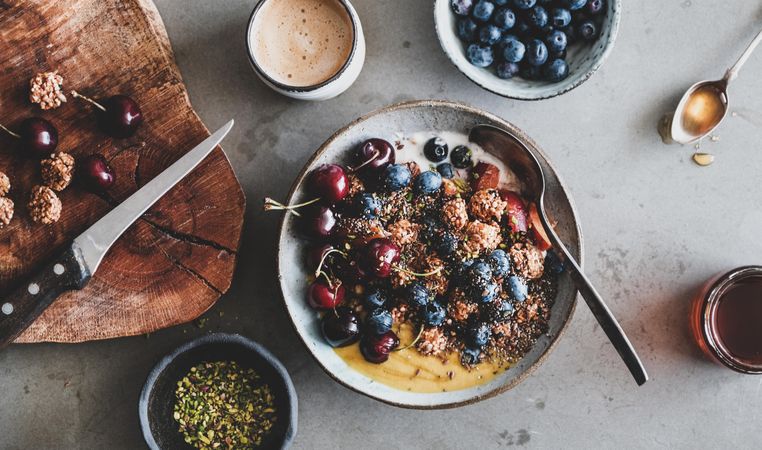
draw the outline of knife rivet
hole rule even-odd
[[[12,314],[12,313],[14,309],[13,305],[10,303],[4,303],[1,308],[1,310],[3,314],[8,315]]]
[[[40,289],[38,284],[34,283],[31,283],[28,287],[28,292],[32,295],[36,295],[38,294]]]
[[[65,269],[63,265],[59,263],[54,265],[53,270],[56,275],[62,275],[65,271]]]

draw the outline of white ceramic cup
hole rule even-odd
[[[295,99],[317,101],[327,100],[337,96],[347,90],[357,79],[364,64],[366,49],[366,44],[359,16],[352,5],[348,0],[335,0],[346,9],[351,20],[353,35],[352,48],[346,61],[339,71],[330,78],[318,84],[310,86],[291,86],[277,81],[264,71],[255,59],[252,45],[253,29],[256,17],[264,4],[269,1],[279,1],[277,0],[260,0],[250,16],[246,34],[247,50],[250,62],[255,72],[262,81],[273,90],[281,94]]]

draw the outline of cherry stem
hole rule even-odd
[[[335,289],[331,279],[326,272],[322,271],[318,271],[320,272],[316,272],[316,277],[318,278],[322,275],[326,280],[328,284],[330,289],[334,290],[334,295],[336,295],[336,290],[340,284],[336,286],[336,288]]]
[[[335,248],[331,248],[323,254],[320,261],[318,266],[315,272],[315,275],[317,278],[322,271],[322,268],[328,256],[333,253],[337,253],[345,257],[346,259],[347,255],[347,254]]]
[[[413,341],[409,344],[403,347],[397,347],[399,348],[392,350],[395,351],[400,351],[413,347],[420,339],[425,328],[423,324],[421,324],[421,326],[417,335]]]
[[[301,217],[301,214],[294,210],[320,201],[320,198],[313,199],[309,201],[299,204],[293,205],[285,205],[271,198],[267,197],[264,201],[264,207],[263,207],[265,211],[276,210],[285,210],[293,214],[298,217]]]
[[[73,97],[81,99],[91,104],[97,108],[104,112],[106,112],[106,108],[94,100],[88,97],[82,95],[73,90],[72,89],[71,94]]]
[[[5,125],[0,124],[0,129],[1,129],[6,132],[13,137],[17,139],[20,139],[21,137],[20,135],[10,130],[4,126]]]
[[[426,273],[417,273],[401,267],[399,266],[393,266],[392,268],[395,270],[411,275],[421,277],[426,277],[435,275],[443,270],[443,267],[441,266],[436,269]]]
[[[358,166],[353,168],[353,167],[348,166],[347,168],[352,172],[354,172],[362,168],[376,159],[380,156],[380,152],[379,150],[375,150],[373,156]]]

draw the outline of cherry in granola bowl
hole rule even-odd
[[[401,406],[425,408],[455,406],[484,398],[513,386],[543,359],[565,326],[573,308],[575,293],[557,257],[533,220],[532,207],[522,196],[523,182],[509,169],[511,164],[467,141],[467,128],[481,122],[514,129],[504,121],[462,105],[442,102],[415,102],[393,106],[368,116],[333,136],[318,152],[295,185],[288,203],[268,200],[268,209],[286,209],[280,242],[279,265],[284,299],[298,332],[321,365],[338,381],[371,397]],[[553,173],[552,196],[561,198],[560,216],[569,221],[560,232],[578,246],[579,238],[574,214],[565,193]]]

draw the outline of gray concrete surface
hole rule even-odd
[[[759,169],[762,137],[762,53],[755,55],[730,91],[736,114],[719,129],[720,142],[705,142],[704,149],[717,155],[716,165],[702,169],[690,162],[692,148],[664,147],[654,129],[658,119],[693,80],[721,76],[762,22],[759,2],[699,0],[627,1],[615,51],[599,73],[577,90],[556,99],[533,103],[511,102],[479,89],[456,71],[441,52],[432,27],[431,2],[420,0],[355,0],[368,40],[367,63],[357,83],[341,97],[321,104],[301,103],[278,96],[261,85],[247,65],[243,33],[253,1],[159,0],[159,5],[196,110],[212,129],[233,116],[238,124],[223,144],[247,193],[249,208],[237,275],[231,291],[207,314],[210,323],[202,331],[189,324],[142,337],[74,345],[18,345],[0,353],[0,449],[143,448],[135,405],[146,374],[161,355],[194,336],[213,330],[241,332],[265,344],[283,360],[293,376],[300,398],[300,427],[296,448],[658,448],[760,448],[761,377],[739,375],[705,361],[689,337],[687,321],[690,298],[709,276],[732,267],[760,261],[762,253]],[[263,195],[282,197],[309,154],[335,130],[359,115],[392,102],[421,98],[463,100],[513,121],[534,137],[553,159],[576,199],[586,240],[587,269],[640,352],[653,378],[646,386],[636,387],[585,306],[581,304],[565,337],[546,363],[522,385],[496,398],[457,410],[422,412],[394,409],[358,395],[333,382],[311,359],[294,334],[279,300],[274,261],[277,217],[264,215],[259,208]]]

